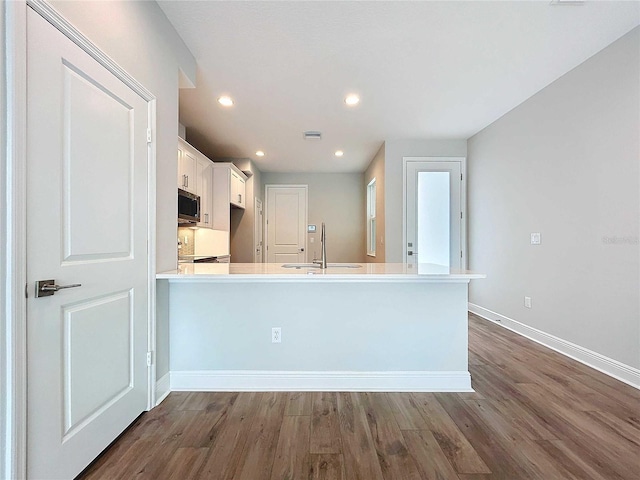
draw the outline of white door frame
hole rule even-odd
[[[462,180],[461,187],[461,208],[462,212],[461,231],[461,242],[462,258],[461,265],[462,269],[467,269],[467,215],[466,182],[467,178],[466,171],[466,157],[403,157],[403,208],[402,217],[403,221],[402,234],[402,241],[403,249],[402,254],[403,262],[407,257],[407,225],[408,221],[407,216],[407,164],[410,162],[422,163],[437,162],[459,162],[461,167]]]
[[[263,244],[265,244],[267,248],[263,252],[263,259],[269,260],[268,254],[265,258],[265,251],[268,251],[268,237],[268,205],[269,207],[268,196],[269,190],[273,188],[303,188],[305,192],[305,222],[308,223],[308,185],[304,184],[270,184],[265,186],[265,201],[263,204],[263,214],[265,225],[263,236]],[[308,254],[307,236],[305,234],[305,262]],[[305,232],[306,234],[306,226],[305,228]]]
[[[27,7],[33,9],[99,63],[144,99],[148,105],[149,124],[152,132],[151,141],[148,145],[148,259],[148,351],[155,352],[155,320],[156,180],[156,97],[111,59],[44,0],[17,0],[0,3],[0,21],[4,18],[5,36],[2,40],[7,82],[0,93],[6,102],[6,116],[1,123],[7,150],[2,152],[2,169],[0,173],[5,193],[0,202],[2,209],[0,217],[4,233],[2,240],[7,246],[4,256],[0,261],[0,267],[6,283],[1,285],[0,302],[2,312],[0,332],[5,340],[0,347],[3,368],[0,372],[0,393],[6,401],[0,414],[0,478],[26,478],[27,418],[26,414],[27,360],[26,324],[27,320],[25,289],[27,285],[26,266],[26,203],[27,199],[26,182],[27,96],[26,87],[27,63]],[[153,408],[155,401],[155,360],[148,369],[148,409]]]
[[[264,204],[261,198],[255,197],[254,200],[254,240],[253,244],[254,250],[254,263],[264,263],[264,243],[265,227]],[[256,262],[256,250],[255,252],[256,244],[256,234],[257,218],[258,207],[260,207],[262,214],[262,222],[260,222],[260,228],[262,231],[262,242],[261,249],[260,262]]]

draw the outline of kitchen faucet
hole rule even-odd
[[[326,239],[325,224],[323,221],[321,229],[321,260],[315,260],[311,263],[319,265],[321,269],[327,269],[326,254]]]

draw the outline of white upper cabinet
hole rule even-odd
[[[192,193],[197,194],[197,189],[198,185],[197,178],[197,161],[196,156],[190,145],[180,139],[179,138],[178,155],[178,188],[185,190]]]
[[[237,172],[232,169],[230,172],[231,177],[230,180],[230,189],[231,193],[230,198],[230,204],[243,209],[245,208],[246,200],[245,196],[246,190],[245,186],[246,176],[241,172]]]
[[[197,225],[200,227],[213,228],[213,164],[207,157],[185,141],[179,137],[178,142],[178,188],[185,190],[200,196],[200,221]]]
[[[228,162],[212,163],[208,158],[181,138],[178,138],[178,188],[185,190],[200,196],[200,218],[199,227],[209,228],[230,232],[230,207],[244,209],[246,205],[246,183],[247,176],[233,164]]]
[[[212,213],[213,219],[213,229],[230,231],[230,206],[245,209],[246,200],[245,189],[246,175],[231,163],[213,163],[213,209]]]
[[[212,162],[204,156],[197,159],[197,172],[198,186],[197,193],[200,197],[200,221],[197,226],[208,228],[213,228],[212,207],[213,209],[213,173]]]

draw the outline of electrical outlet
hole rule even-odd
[[[273,327],[272,329],[272,333],[271,337],[272,343],[281,343],[282,336],[281,331],[281,327]]]
[[[524,296],[524,306],[527,308],[532,308],[531,297]]]
[[[539,233],[531,233],[530,240],[531,245],[540,245],[541,243],[541,234]]]

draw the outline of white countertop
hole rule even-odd
[[[262,281],[351,281],[355,282],[378,281],[467,282],[473,279],[485,279],[486,275],[465,270],[457,270],[434,264],[422,264],[414,265],[398,263],[330,264],[326,270],[311,267],[295,268],[283,268],[282,264],[264,263],[237,263],[223,264],[207,263],[193,264],[179,264],[177,269],[156,274],[156,279],[166,279],[172,282],[178,281],[197,282]],[[347,268],[343,265],[359,265],[359,268]]]

